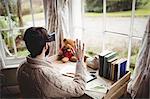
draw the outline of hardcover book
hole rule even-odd
[[[124,75],[125,75],[126,71],[126,66],[127,60],[128,59],[123,58],[119,59],[115,64],[114,69],[114,81],[117,81],[119,79]]]
[[[109,78],[107,76],[108,72],[108,68],[109,68],[107,63],[109,63],[107,62],[116,56],[116,52],[112,52],[112,53],[107,54],[109,55],[104,56],[104,60],[103,71],[103,77],[105,78]]]
[[[99,66],[100,64],[99,68],[100,66],[99,71],[99,75],[102,76],[103,76],[103,72],[104,60],[104,56],[105,56],[110,53],[112,52],[107,50],[102,52],[99,54]]]
[[[115,57],[113,58],[109,60],[108,59],[107,66],[108,64],[108,69],[107,78],[111,80],[112,76],[112,71],[113,73],[112,66],[112,62],[116,61],[118,58],[119,57]]]
[[[114,82],[115,78],[115,65],[118,60],[116,60],[112,62],[111,65],[111,80],[113,80]]]
[[[118,65],[118,79],[119,79],[125,75],[126,73],[126,71],[127,59],[123,58],[121,59],[120,60],[120,61]]]

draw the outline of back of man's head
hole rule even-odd
[[[25,32],[23,40],[24,40],[27,48],[31,55],[31,57],[34,57],[32,58],[36,57],[36,56],[41,54],[43,49],[46,44],[47,38],[48,40],[48,35],[47,30],[42,27],[30,27],[32,28],[28,28]]]

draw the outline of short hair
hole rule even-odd
[[[42,27],[32,27],[28,28],[25,32],[23,40],[24,40],[27,48],[31,55],[31,57],[35,58],[36,56],[41,54],[43,49],[46,44],[46,42],[48,38],[48,33],[46,29]]]

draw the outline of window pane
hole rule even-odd
[[[5,53],[3,53],[7,56],[5,57],[13,57],[11,56],[15,55],[15,50],[13,49],[16,48],[17,51],[16,56],[19,57],[23,57],[28,55],[28,51],[26,49],[25,44],[23,40],[23,35],[20,33],[25,31],[23,30],[14,30],[12,31],[3,31],[1,32],[2,36],[2,42],[3,40],[2,45],[3,43]],[[15,47],[14,46],[14,42],[15,44],[16,47]]]
[[[136,5],[137,6],[138,5],[137,9],[135,11],[135,18],[133,31],[133,35],[135,36],[142,37],[145,31],[148,20],[150,13],[150,0],[137,0]]]
[[[31,7],[30,0],[20,0],[20,2],[17,2],[17,0],[14,0],[15,6],[16,4],[15,9],[16,9],[14,13],[13,11],[13,15],[15,15],[15,17],[17,21],[17,23],[16,21],[18,27],[24,27],[22,26],[29,27],[33,26],[32,13]],[[44,16],[44,12],[43,12],[44,10],[43,5],[43,1],[41,0],[32,0],[33,13],[34,15],[35,26],[43,26],[45,25]]]
[[[40,26],[44,27],[45,26],[44,13],[43,0],[32,0],[33,7],[34,17],[35,22],[35,26]]]
[[[16,43],[14,41],[14,36],[12,35],[13,33],[13,31],[3,31],[1,32],[2,38],[2,45],[4,48],[5,53],[3,53],[7,56],[5,57],[10,57],[14,55],[15,54],[14,45],[12,44]]]
[[[1,0],[0,3],[0,29],[8,29],[9,27],[8,19],[5,3],[4,5],[4,0]]]
[[[24,57],[28,55],[29,53],[26,48],[25,43],[23,39],[23,36],[21,32],[23,32],[24,33],[26,29],[21,29],[23,30],[18,30],[14,31],[16,32],[15,38],[15,42],[17,50],[17,57]]]
[[[106,11],[107,15],[106,13],[107,18],[106,21],[106,30],[109,31],[117,32],[125,34],[129,34],[130,32],[130,26],[131,14],[132,4],[132,0],[107,0],[106,5]]]
[[[134,38],[132,39],[132,43],[131,56],[131,62],[130,67],[133,68],[135,67],[136,62],[139,51],[139,50],[141,46],[142,41],[141,43],[141,41],[143,40]]]
[[[33,26],[32,19],[31,11],[30,6],[30,0],[21,0],[22,13],[23,25],[26,26],[30,26],[28,27]],[[19,9],[18,8],[18,10],[19,10]]]
[[[94,53],[92,54],[96,53],[100,53],[100,52],[102,48],[102,39],[103,23],[102,10],[103,4],[102,6],[102,1],[100,0],[85,0],[84,5],[84,12],[85,12],[83,16],[83,20],[84,32],[82,35],[82,38],[85,43],[85,45],[87,53],[91,54]]]
[[[82,39],[85,44],[85,49],[88,54],[93,54],[91,53],[96,54],[97,54],[101,52],[102,48],[102,44],[101,41],[102,43],[102,38],[101,33],[92,31],[84,31],[85,36],[84,34]]]
[[[30,4],[29,0],[1,0],[0,2],[3,4],[0,8],[1,9],[2,9],[0,12],[1,16],[5,16],[6,19],[8,19],[8,15],[5,4],[7,4],[6,1],[8,1],[8,10],[10,15],[10,19],[12,23],[12,26],[13,28],[16,27],[33,26],[31,21],[32,21],[30,6]]]
[[[89,52],[100,53],[100,52],[102,48],[102,38],[103,40],[102,33],[102,26],[103,28],[102,23],[102,19],[104,18],[100,17],[96,17],[84,16],[84,33],[82,35],[82,39],[85,43],[86,47],[85,45],[87,51]]]
[[[126,57],[127,59],[128,53],[128,37],[116,34],[108,34],[107,32],[105,40],[105,49],[112,50],[112,51],[116,51],[118,53],[118,57]]]

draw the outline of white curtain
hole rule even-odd
[[[0,50],[1,48],[0,53],[0,71],[5,65],[5,60],[4,62],[5,53],[3,43],[3,39],[0,31]]]
[[[72,0],[72,34],[73,32],[72,38],[75,39],[77,38],[81,40],[82,39],[83,27],[83,20],[82,16],[83,12],[83,4],[81,3],[85,0]]]
[[[149,97],[150,81],[149,83],[150,77],[150,17],[146,28],[146,30],[144,36],[143,35],[141,50],[139,52],[138,59],[137,57],[137,62],[135,68],[132,78],[131,85],[129,87],[129,92],[130,92],[132,97],[135,98],[147,98]]]
[[[53,43],[53,49],[56,49],[56,52],[52,51],[52,55],[55,54],[57,54],[62,44],[64,36],[64,34],[67,34],[68,32],[67,19],[66,14],[68,10],[67,11],[68,5],[68,0],[43,0],[45,12],[45,16],[46,22],[45,20],[46,26],[46,27],[50,33],[55,32],[56,36],[56,43]]]
[[[5,66],[3,58],[1,52],[0,53],[0,70]]]

